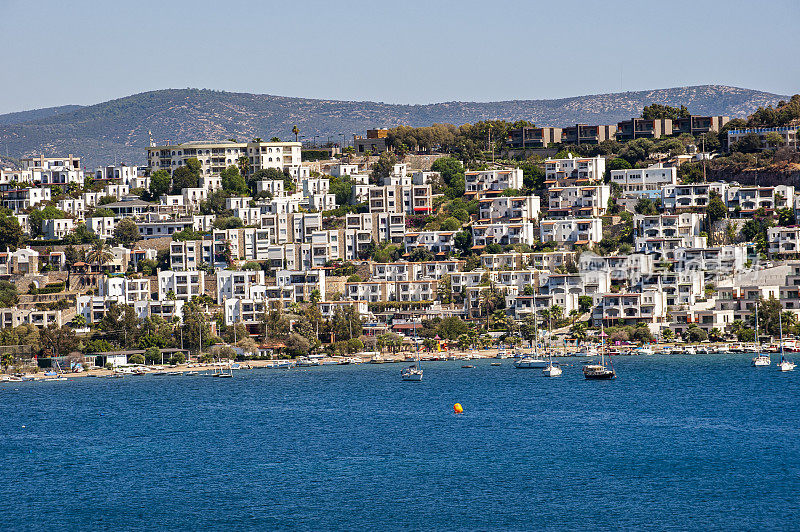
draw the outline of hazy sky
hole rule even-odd
[[[464,100],[482,101],[546,98],[713,83],[791,94],[800,90],[800,2],[796,0],[648,1],[575,0],[569,1],[370,1],[366,2],[290,0],[280,2],[223,0],[93,1],[0,0],[1,53],[0,113],[67,104],[90,104],[149,90],[192,87],[315,98],[412,103]]]

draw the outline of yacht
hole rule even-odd
[[[414,324],[414,337],[416,349],[416,364],[404,368],[401,372],[401,377],[403,381],[409,381],[418,382],[422,380],[423,375],[423,371],[420,366],[419,345],[417,341],[416,330],[416,321]]]
[[[698,353],[697,352],[694,346],[689,345],[684,348],[684,354],[689,355],[695,355]]]
[[[507,351],[503,350],[499,351],[495,357],[497,359],[503,359],[510,358],[511,356]]]
[[[653,355],[654,351],[649,347],[645,346],[642,347],[637,349],[633,351],[633,354],[638,355]]]
[[[600,355],[600,364],[586,364],[583,368],[584,377],[588,380],[607,380],[614,379],[616,376],[615,370],[606,366],[604,358],[604,340],[606,336],[603,329],[601,336],[602,341]]]
[[[782,332],[782,320],[779,312],[779,322],[780,342],[781,358],[778,367],[779,371],[784,372],[795,370],[796,364],[792,362],[785,358],[784,352]]]
[[[548,360],[537,355],[532,356],[527,356],[514,362],[514,367],[518,369],[542,369],[548,367]]]
[[[763,366],[767,366],[771,365],[771,359],[769,355],[761,353],[760,346],[759,331],[758,308],[758,304],[756,301],[755,308],[755,329],[756,351],[757,355],[752,359],[752,366],[755,367]],[[780,312],[779,314],[779,322],[780,320]]]

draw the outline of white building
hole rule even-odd
[[[660,162],[647,168],[639,169],[610,170],[610,174],[611,182],[619,185],[622,189],[623,195],[636,197],[641,196],[648,197],[654,199],[661,199],[661,190],[663,186],[677,184],[677,167],[665,167]]]
[[[494,223],[475,225],[472,226],[473,241],[473,246],[484,246],[495,243],[503,246],[508,245],[523,244],[532,245],[536,242],[535,233],[535,224],[531,222],[511,223]]]
[[[549,159],[545,160],[545,176],[547,181],[555,182],[567,179],[586,180],[589,182],[600,181],[603,179],[605,171],[605,158],[601,156],[593,157],[573,157],[570,153],[570,158],[558,159]]]
[[[405,234],[404,243],[406,252],[409,252],[415,248],[419,247],[423,247],[432,253],[436,254],[440,253],[445,254],[454,251],[455,247],[455,231],[422,231],[420,232],[411,232]]]
[[[167,271],[162,271],[158,273],[158,299],[163,301],[173,298],[169,297],[174,294],[174,299],[186,301],[190,301],[192,297],[201,295],[204,291],[205,281],[205,273],[202,271],[189,271],[185,272]]]
[[[611,194],[609,185],[596,185],[592,186],[553,187],[548,190],[548,215],[553,216],[567,216],[571,215],[596,217],[605,214]]]
[[[512,197],[506,196],[502,196],[490,198],[484,198],[479,201],[479,219],[480,223],[499,221],[514,221],[527,222],[535,220],[539,217],[540,209],[540,197],[533,195],[529,196],[518,196]]]
[[[542,242],[553,242],[561,244],[585,245],[599,242],[603,239],[602,223],[602,219],[598,218],[568,218],[556,220],[544,220],[539,224],[540,232],[540,238]]]
[[[500,191],[508,189],[519,189],[523,187],[523,173],[522,169],[517,168],[513,169],[492,170],[476,171],[465,171],[466,193],[469,194],[482,193],[488,191]]]
[[[165,169],[171,173],[180,166],[185,165],[190,158],[196,158],[200,163],[202,175],[218,174],[229,166],[238,164],[240,157],[246,157],[249,164],[247,174],[251,175],[261,169],[275,168],[281,170],[287,169],[295,178],[300,174],[301,160],[301,142],[250,142],[246,143],[232,142],[187,142],[181,144],[154,146],[148,147],[148,164],[151,171]]]

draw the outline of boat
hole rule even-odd
[[[414,322],[414,341],[416,348],[416,364],[404,368],[401,372],[401,378],[403,381],[420,382],[423,376],[423,371],[420,365],[419,345],[417,341],[416,330],[416,322]]]
[[[687,355],[695,355],[698,353],[697,352],[694,346],[689,345],[685,347],[683,352]]]
[[[752,359],[751,365],[754,367],[760,367],[767,366],[771,365],[771,359],[769,355],[761,353],[760,350],[759,324],[758,315],[758,302],[756,302],[755,307],[755,337],[757,349],[757,356]],[[779,321],[780,319],[780,312],[779,314]]]
[[[602,345],[601,343],[600,358],[600,364],[588,364],[583,367],[583,371],[585,379],[590,380],[607,380],[614,379],[616,376],[615,370],[611,366],[610,368],[605,365],[604,342],[606,335],[603,328],[601,335]]]
[[[542,370],[543,376],[551,377],[560,376],[563,372],[560,366],[556,364],[553,364],[552,359],[552,351],[548,351],[548,365]]]
[[[779,330],[780,336],[781,358],[778,364],[778,369],[782,372],[793,371],[797,365],[785,358],[783,346],[782,325],[782,320],[780,312],[779,314]]]
[[[538,354],[538,331],[536,328],[536,320],[534,320],[534,335],[535,339],[533,347],[534,351],[532,355],[527,355],[520,359],[515,360],[514,365],[515,369],[545,369],[548,365],[548,361]]]
[[[503,365],[499,362],[492,362],[491,361],[490,366],[500,366]]]
[[[461,365],[462,369],[470,369],[476,367],[473,365]]]
[[[184,373],[185,376],[195,376],[199,375],[199,372],[195,371],[189,371]]]
[[[514,362],[514,367],[518,369],[542,369],[548,367],[548,360],[538,356],[527,356]]]
[[[503,350],[499,351],[495,357],[497,359],[503,359],[510,358],[511,356],[507,351]]]
[[[638,355],[645,355],[649,356],[654,354],[654,351],[650,348],[646,346],[633,350],[633,354]]]

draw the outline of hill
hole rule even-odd
[[[157,143],[171,141],[241,139],[278,137],[292,139],[291,128],[296,124],[307,139],[317,136],[318,140],[339,140],[342,132],[348,138],[371,127],[400,125],[421,126],[436,123],[465,124],[489,119],[530,120],[541,125],[565,125],[577,123],[612,123],[638,115],[646,104],[658,103],[676,106],[685,104],[692,113],[744,117],[760,106],[775,104],[786,96],[727,86],[706,85],[700,86],[573,97],[553,100],[519,100],[495,102],[449,102],[421,105],[400,105],[372,102],[323,100],[193,89],[170,89],[142,93],[98,104],[55,113],[51,110],[31,111],[44,113],[23,122],[10,123],[0,115],[0,151],[18,157],[34,154],[74,154],[82,156],[86,167],[117,161],[140,164],[144,162],[149,130]]]
[[[7,125],[23,123],[36,120],[49,118],[58,115],[67,114],[82,107],[78,105],[66,105],[64,106],[54,107],[9,113],[0,115],[0,125]]]

